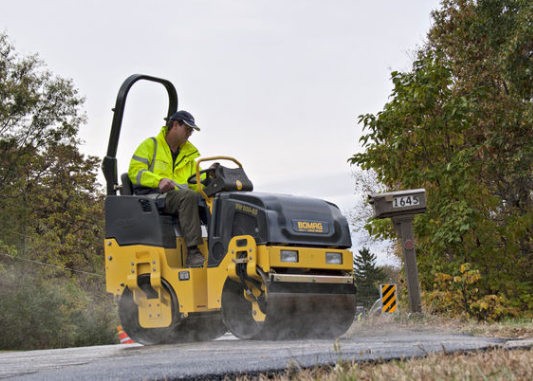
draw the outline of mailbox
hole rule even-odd
[[[395,229],[402,241],[402,250],[404,255],[405,271],[409,300],[410,309],[412,313],[421,314],[422,310],[418,274],[415,251],[413,225],[414,214],[424,213],[426,209],[425,189],[414,189],[387,193],[373,194],[368,196],[368,201],[372,205],[375,219],[391,218]]]
[[[373,194],[368,196],[368,200],[373,208],[375,218],[388,218],[403,215],[412,215],[426,212],[426,204],[425,189],[417,189],[415,190],[407,190],[387,193]]]

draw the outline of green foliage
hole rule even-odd
[[[0,323],[6,333],[0,341],[1,348],[39,348],[110,342],[110,324],[117,324],[107,311],[114,311],[113,301],[105,297],[103,277],[103,200],[96,177],[99,158],[82,156],[78,149],[79,141],[77,134],[86,119],[81,108],[83,101],[71,81],[52,75],[36,56],[19,57],[5,35],[0,35],[0,153],[0,218],[3,222],[0,228],[0,304]],[[83,273],[96,274],[87,278]]]
[[[117,320],[113,309],[103,309],[102,303],[97,303],[99,298],[107,298],[102,293],[91,295],[77,284],[77,280],[63,278],[57,279],[53,282],[49,279],[39,278],[27,274],[20,276],[26,270],[19,265],[14,265],[2,274],[0,306],[0,326],[4,327],[3,333],[0,337],[0,349],[33,349],[67,347],[71,346],[105,344],[116,342],[116,332]]]
[[[389,189],[426,188],[428,212],[415,218],[418,263],[422,288],[429,291],[433,289],[435,273],[451,274],[460,263],[472,263],[483,275],[478,286],[480,295],[496,295],[507,303],[523,309],[531,307],[533,256],[533,111],[533,2],[518,0],[482,1],[464,0],[443,0],[441,9],[433,13],[434,23],[424,47],[419,50],[411,72],[391,72],[393,88],[390,100],[379,113],[359,116],[366,133],[361,139],[366,151],[350,157],[351,163],[376,172],[379,180]],[[367,227],[372,236],[386,238],[395,234],[389,221],[370,221]]]
[[[468,262],[461,265],[459,271],[454,273],[453,275],[442,273],[435,274],[435,278],[434,291],[429,292],[426,296],[426,299],[430,304],[432,311],[449,315],[453,317],[470,318],[474,318],[480,321],[494,322],[505,318],[518,316],[518,310],[512,307],[506,297],[502,295],[480,295],[479,283],[481,276],[478,270],[473,270]]]
[[[358,302],[363,303],[365,308],[370,308],[377,299],[379,299],[379,284],[385,281],[387,277],[383,270],[376,266],[376,256],[373,254],[365,247],[356,253],[353,260],[354,266],[354,272],[355,282],[357,289]]]

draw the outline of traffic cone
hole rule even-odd
[[[130,344],[135,342],[131,339],[129,337],[125,332],[122,327],[123,326],[118,326],[117,329],[119,337],[120,343],[121,344]]]

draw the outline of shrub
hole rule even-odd
[[[470,263],[465,263],[460,266],[458,273],[453,274],[439,273],[435,274],[434,290],[424,295],[424,299],[428,302],[431,308],[434,312],[447,314],[453,317],[467,318],[474,318],[480,321],[487,321],[489,322],[498,321],[505,317],[514,316],[518,316],[518,312],[515,308],[511,306],[507,298],[502,295],[495,295],[491,294],[483,295],[480,290],[479,283],[482,277],[477,269],[471,269]]]

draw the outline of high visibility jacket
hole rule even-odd
[[[169,145],[164,139],[168,130],[165,125],[159,134],[154,138],[149,138],[142,142],[135,152],[130,162],[128,173],[130,179],[135,188],[141,187],[157,188],[161,179],[166,178],[173,180],[178,184],[187,184],[187,179],[192,175],[196,173],[195,166],[195,159],[201,155],[194,145],[188,141],[179,148],[179,154],[174,163]],[[196,191],[196,186],[189,186]]]

